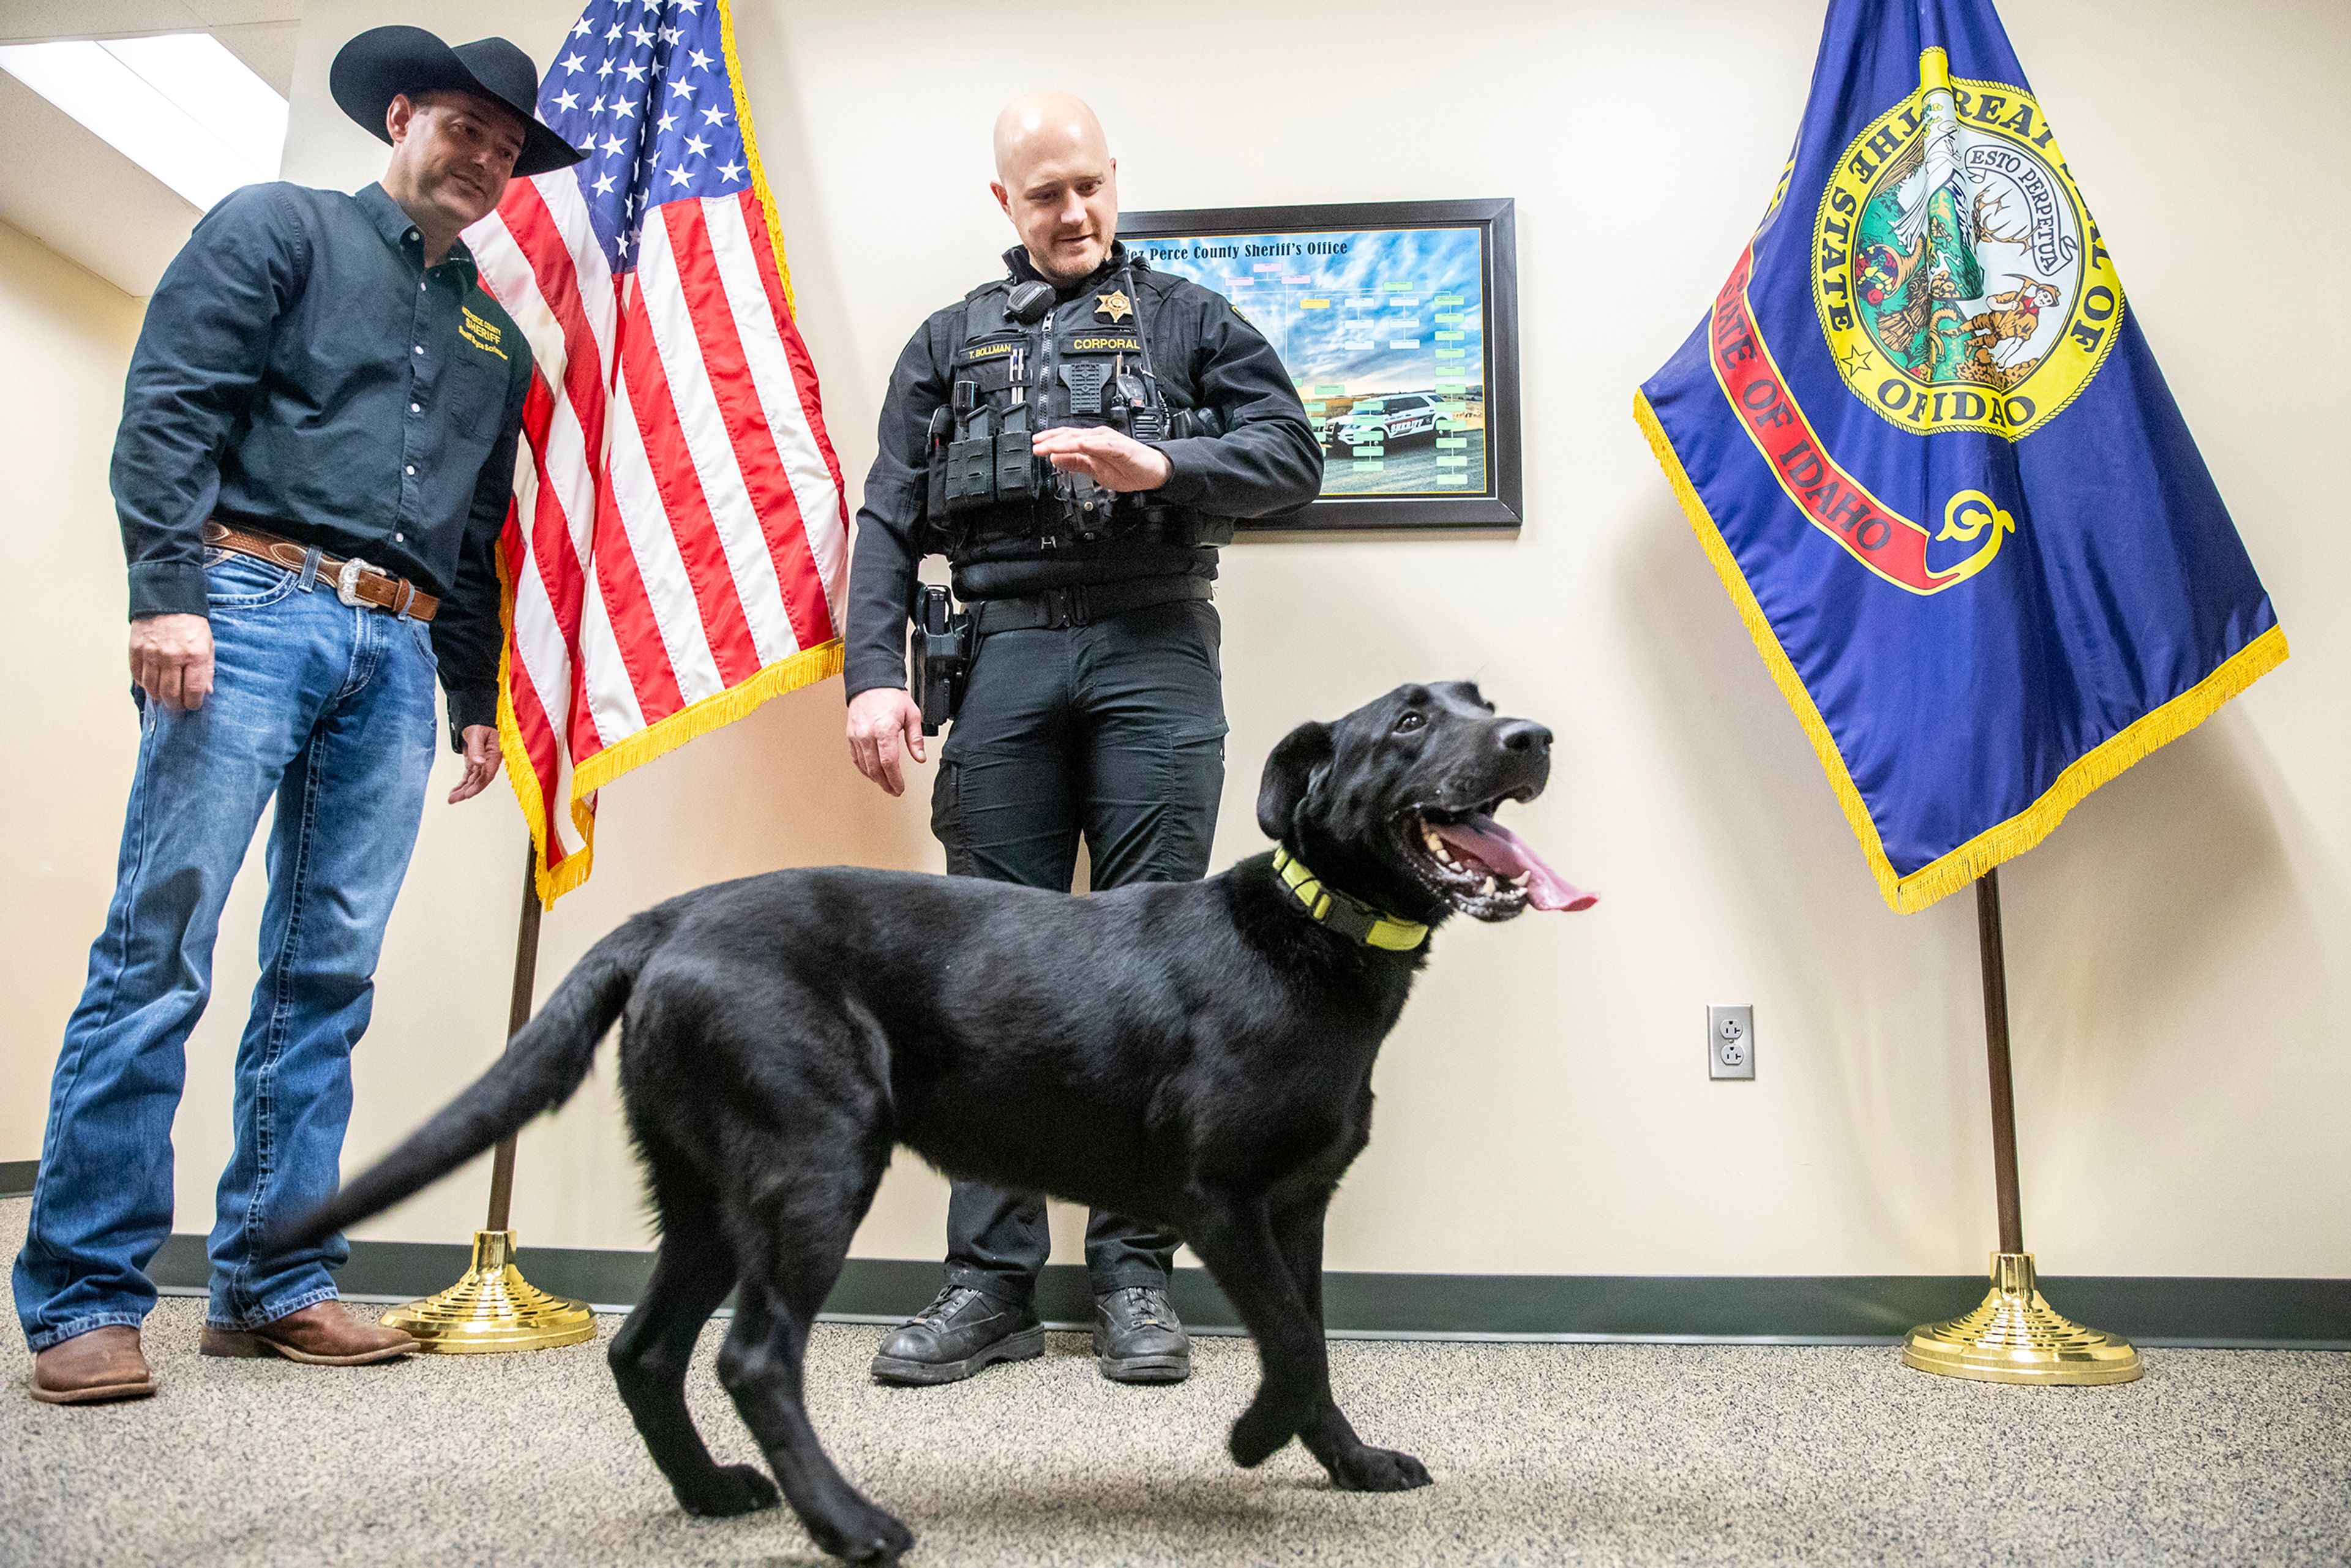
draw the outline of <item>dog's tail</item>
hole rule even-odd
[[[345,1185],[327,1204],[281,1230],[273,1239],[275,1249],[288,1250],[309,1246],[413,1195],[515,1132],[540,1112],[559,1107],[578,1089],[591,1065],[597,1045],[624,1008],[643,962],[665,935],[668,922],[658,910],[641,914],[598,943],[572,969],[529,1023],[513,1036],[498,1061],[397,1148]]]

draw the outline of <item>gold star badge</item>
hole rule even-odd
[[[1132,302],[1121,288],[1097,297],[1096,313],[1115,324],[1133,312]]]

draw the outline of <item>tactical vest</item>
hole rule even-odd
[[[1061,425],[1109,425],[1142,441],[1222,433],[1215,410],[1169,407],[1153,370],[1131,269],[1121,269],[1104,288],[1056,303],[1034,324],[1023,324],[1009,314],[1013,280],[994,280],[966,296],[962,340],[951,357],[950,398],[930,423],[927,518],[935,547],[957,564],[1047,556],[1066,545],[1134,537],[1186,548],[1229,543],[1233,521],[1156,501],[1147,493],[1119,495],[1103,489],[1086,476],[1061,472],[1029,449],[1032,434]]]

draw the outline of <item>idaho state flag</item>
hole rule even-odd
[[[1796,147],[1767,212],[1697,331],[1635,396],[1635,415],[1772,674],[1808,734],[1890,904],[1916,912],[2038,842],[2087,793],[2194,726],[2287,655],[2271,605],[2137,326],[2108,251],[1989,0],[1833,0]]]

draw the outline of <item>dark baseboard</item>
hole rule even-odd
[[[34,1190],[38,1166],[38,1160],[0,1161],[0,1198],[30,1196]]]
[[[1370,1337],[1593,1339],[1793,1342],[1891,1341],[1918,1323],[1959,1315],[1981,1299],[1986,1281],[1970,1276],[1690,1277],[1458,1275],[1339,1272],[1325,1275],[1325,1319],[1332,1333]],[[2351,1349],[2351,1280],[2084,1277],[2043,1280],[2051,1302],[2075,1319],[2149,1344]],[[470,1261],[467,1245],[359,1241],[338,1281],[349,1297],[407,1300],[455,1282]],[[624,1308],[637,1301],[651,1270],[651,1252],[527,1247],[518,1261],[534,1286],[600,1305]],[[928,1302],[942,1281],[935,1261],[851,1259],[827,1304],[827,1317],[897,1321]],[[1179,1270],[1171,1292],[1186,1322],[1201,1332],[1238,1332],[1238,1316],[1203,1270]],[[1091,1297],[1081,1266],[1050,1265],[1040,1281],[1038,1309],[1050,1324],[1090,1324]],[[201,1291],[207,1281],[204,1237],[172,1235],[150,1268],[151,1277],[167,1291]]]

